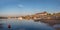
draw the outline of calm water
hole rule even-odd
[[[54,30],[54,28],[47,25],[47,24],[40,22],[35,22],[32,20],[23,20],[11,19],[0,19],[0,30]],[[11,25],[11,29],[8,28],[9,23]]]

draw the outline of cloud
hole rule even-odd
[[[23,8],[21,7],[25,7],[21,4],[18,4],[18,7]]]

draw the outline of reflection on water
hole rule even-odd
[[[53,27],[51,27],[48,25],[44,23],[40,22],[36,22],[32,20],[23,20],[11,19],[0,19],[0,30],[55,30]],[[9,29],[8,26],[10,23],[11,28]]]
[[[4,28],[3,27],[3,24],[1,19],[0,21],[0,29]]]

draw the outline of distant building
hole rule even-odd
[[[37,17],[32,18],[35,19],[37,19]]]
[[[41,16],[46,15],[49,13],[45,12],[41,12],[43,13],[38,13],[35,15],[43,15]]]
[[[23,18],[22,17],[18,17],[18,19],[22,20]]]

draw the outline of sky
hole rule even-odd
[[[25,15],[29,15],[42,12],[47,11],[49,13],[55,13],[60,12],[60,0],[0,0],[0,16],[18,16]]]

